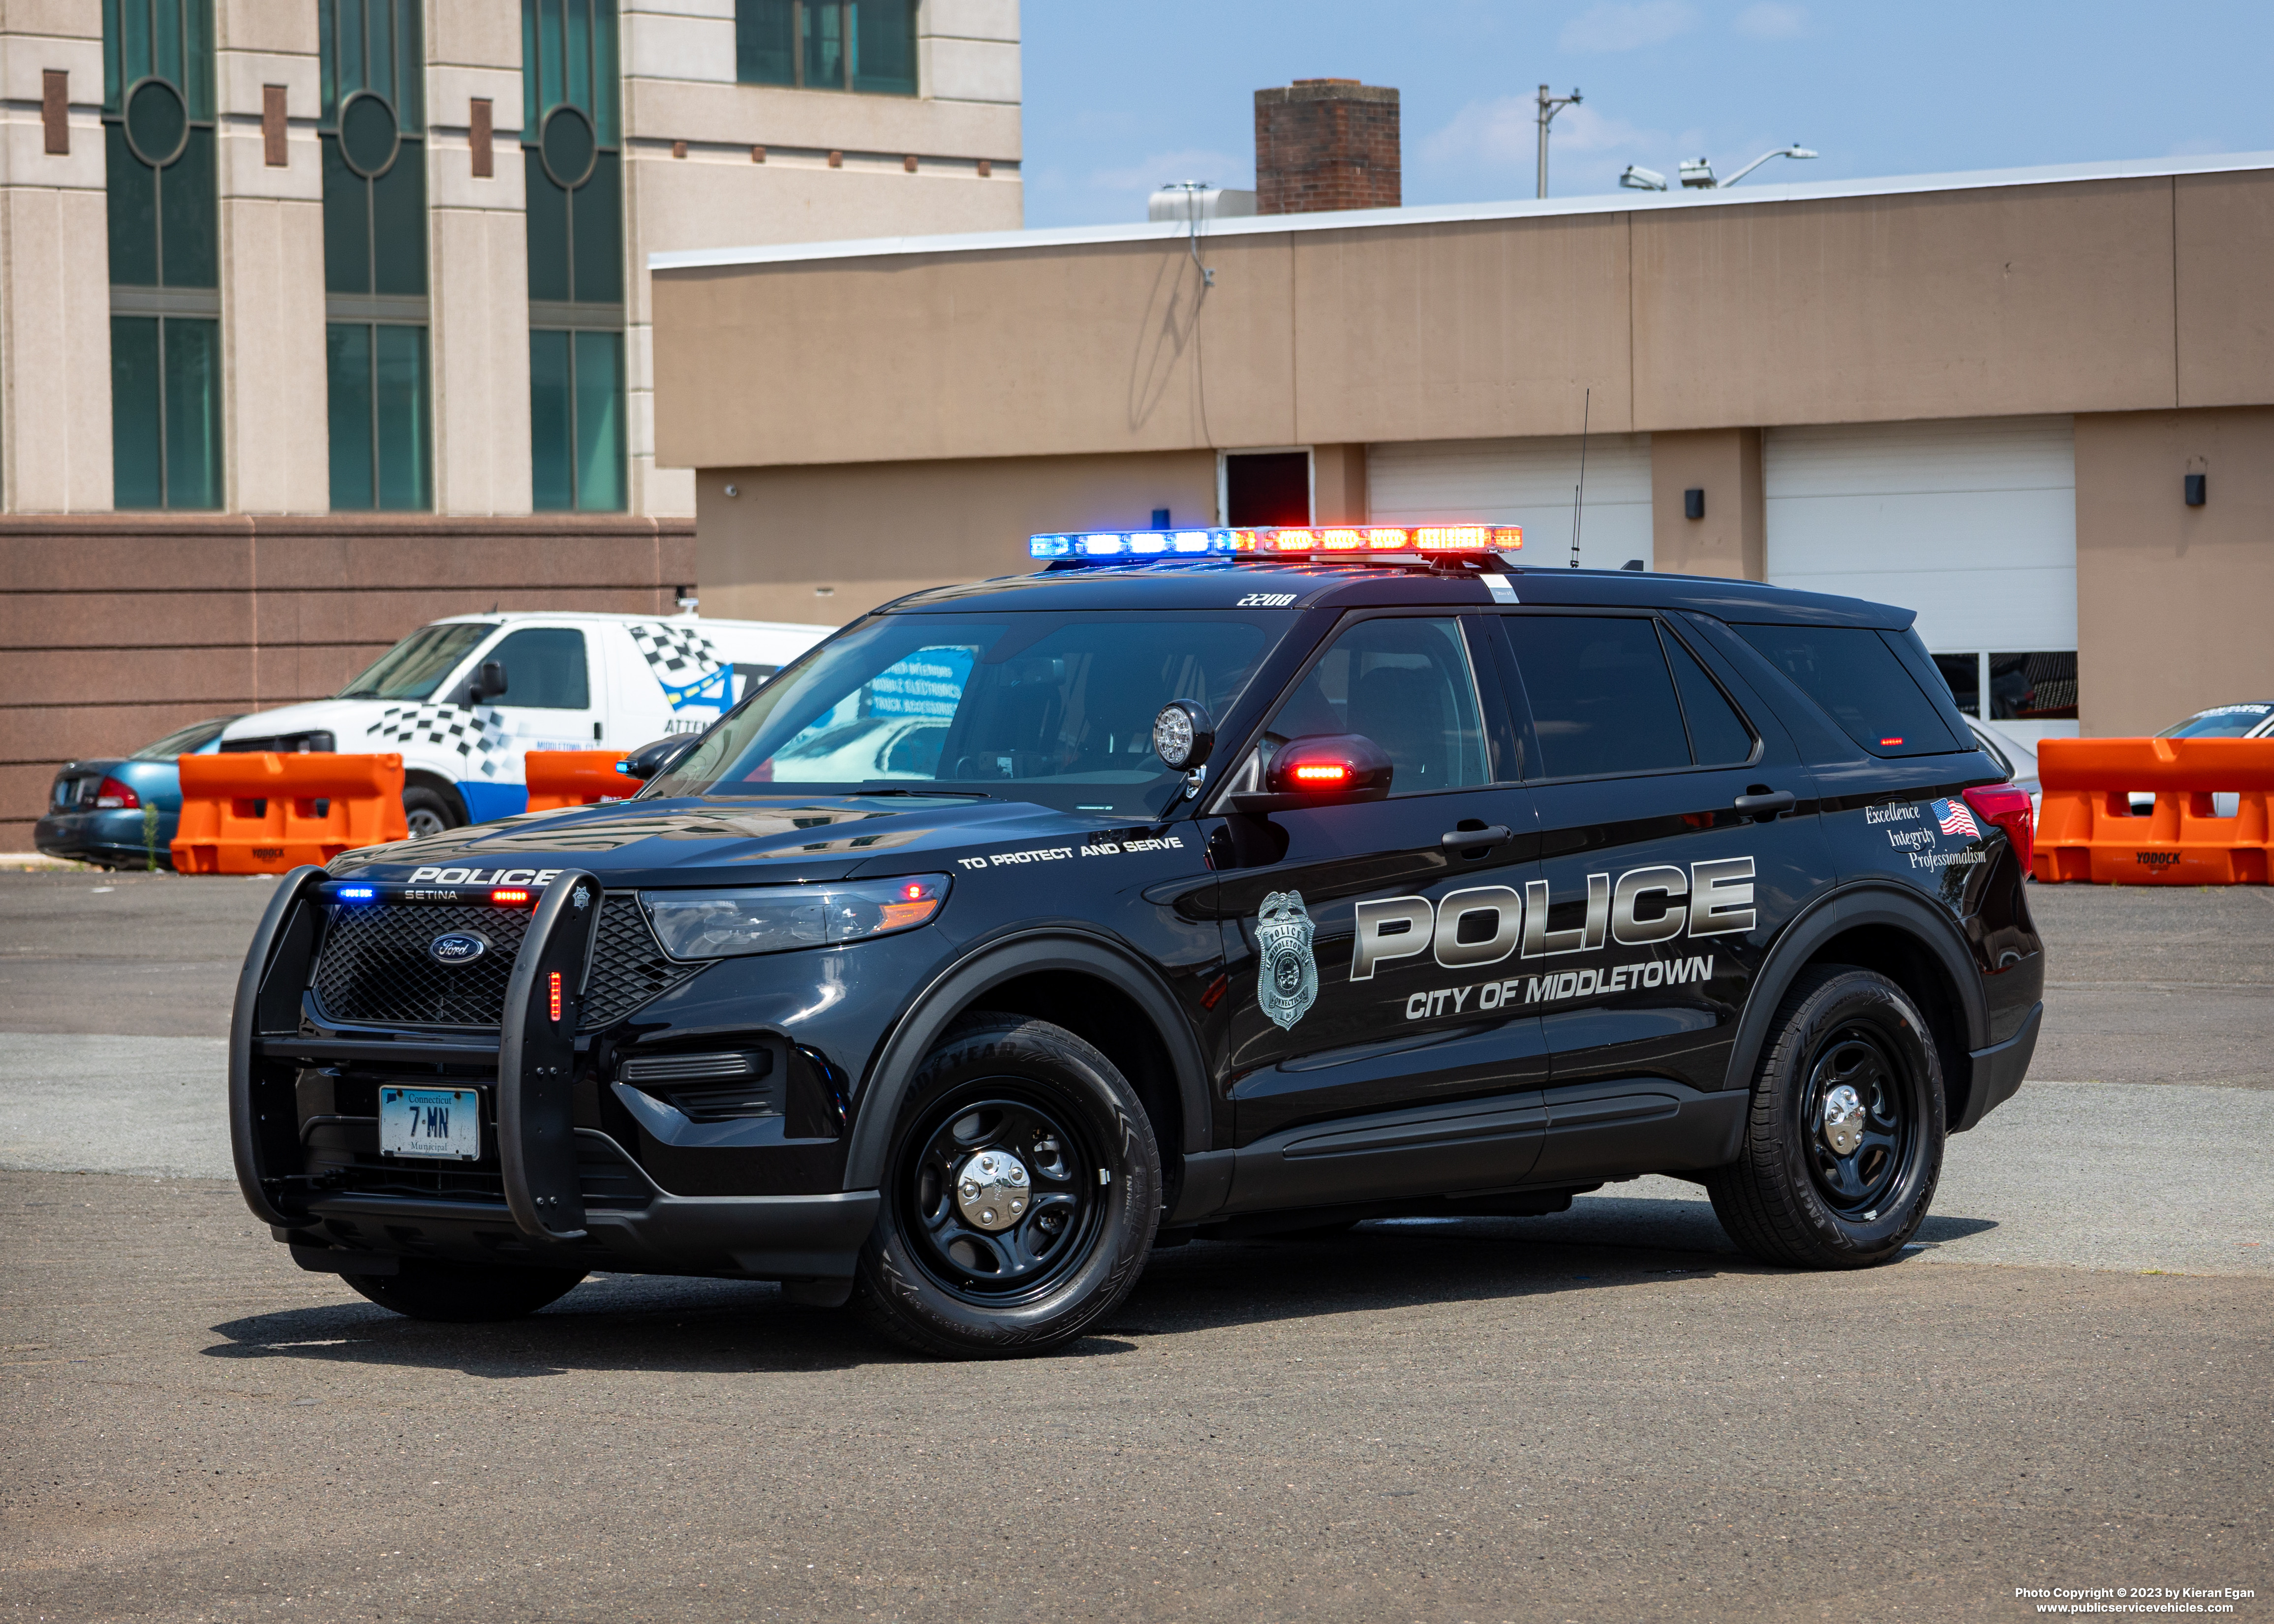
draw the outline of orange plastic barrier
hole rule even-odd
[[[2270,823],[2270,792],[2274,792],[2274,740],[2198,739],[2048,739],[2038,747],[2038,770],[2044,801],[2037,825],[2034,873],[2040,882],[2089,881],[2100,883],[2182,885],[2267,883],[2274,850],[2274,823]],[[2212,795],[2235,792],[2240,803],[2235,817],[2212,816]],[[2145,817],[2130,814],[2129,793],[2152,790],[2155,806]]]
[[[182,808],[170,849],[177,871],[186,874],[278,874],[302,864],[323,864],[346,850],[408,838],[403,798],[404,778],[401,755],[225,753],[179,756]]]
[[[623,758],[621,751],[531,751],[525,756],[530,811],[551,811],[628,797],[639,787],[639,782],[616,771],[616,763]]]

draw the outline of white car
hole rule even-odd
[[[2207,708],[2156,733],[2157,738],[2240,738],[2259,739],[2274,737],[2274,702],[2244,702]],[[2211,816],[2232,817],[2239,815],[2239,792],[2222,792],[2212,794]],[[2152,810],[2153,793],[2132,792],[2128,799],[2134,816],[2148,816]]]
[[[333,697],[244,715],[223,730],[220,750],[395,752],[404,757],[406,816],[413,837],[518,813],[527,807],[523,758],[530,749],[631,748],[671,733],[701,733],[767,677],[836,629],[828,626],[584,613],[508,613],[445,618],[410,633]]]

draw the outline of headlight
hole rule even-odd
[[[644,892],[642,898],[665,951],[675,959],[701,959],[781,951],[845,943],[910,929],[931,921],[943,905],[949,888],[948,876],[928,875],[805,886],[785,886],[715,891]]]

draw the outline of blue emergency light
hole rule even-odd
[[[1409,527],[1280,527],[1126,530],[1037,534],[1030,537],[1030,556],[1038,560],[1073,560],[1145,558],[1255,557],[1279,554],[1481,554],[1517,552],[1523,545],[1521,526],[1473,523]]]
[[[335,897],[343,900],[365,901],[373,899],[377,894],[376,888],[368,886],[340,887],[335,893]]]

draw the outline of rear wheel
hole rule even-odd
[[[349,1274],[342,1276],[353,1289],[383,1307],[414,1319],[459,1323],[491,1322],[522,1317],[543,1308],[566,1294],[584,1278],[584,1271],[471,1265],[428,1259],[405,1258],[396,1275]]]
[[[1737,1161],[1705,1175],[1708,1192],[1723,1227],[1743,1251],[1767,1263],[1817,1268],[1852,1268],[1879,1263],[1897,1255],[1924,1221],[1939,1182],[1945,1138],[1945,1092],[1937,1054],[1923,1018],[1904,991],[1886,977],[1858,968],[1829,965],[1804,971],[1783,1003],[1756,1082],[1743,1147]]]
[[[463,825],[464,821],[449,797],[434,789],[421,785],[405,787],[402,797],[410,838],[417,838],[433,835]]]
[[[1100,1051],[1052,1024],[1012,1015],[979,1015],[958,1026],[927,1059],[911,1086],[887,1165],[882,1212],[860,1259],[853,1303],[871,1327],[916,1350],[949,1357],[999,1357],[1042,1350],[1080,1336],[1126,1297],[1143,1267],[1159,1217],[1161,1169],[1151,1126],[1130,1085]]]

